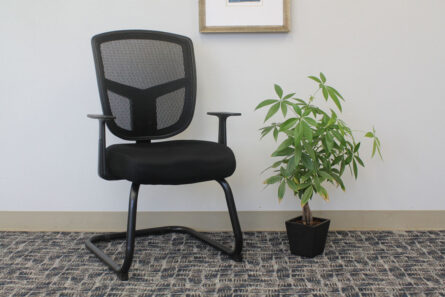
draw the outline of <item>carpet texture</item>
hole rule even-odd
[[[46,233],[0,232],[0,296],[228,296],[441,296],[445,296],[445,232],[329,232],[325,253],[311,260],[290,255],[286,233],[280,232],[244,232],[245,242],[244,259],[242,263],[233,262],[225,256],[187,235],[177,234],[137,238],[135,255],[128,282],[122,282],[92,254],[84,246],[85,239],[93,234],[85,233]],[[122,258],[124,245],[122,241],[99,245],[117,260]],[[230,233],[211,233],[212,237],[225,243],[231,243]]]

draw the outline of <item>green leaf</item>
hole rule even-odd
[[[287,183],[290,188],[295,192],[298,192],[299,191],[298,186],[292,179],[287,179]]]
[[[268,169],[273,168],[277,168],[283,161],[281,160],[279,161],[278,161],[274,163],[273,164],[262,171],[261,174],[268,170]]]
[[[339,110],[342,111],[342,108],[339,100],[336,94],[333,90],[328,88],[328,92],[331,98],[332,99]]]
[[[316,113],[324,116],[328,116],[326,112],[325,112],[321,109],[317,107],[313,107],[313,108]]]
[[[341,178],[339,178],[341,177],[333,173],[331,173],[331,174],[334,179],[339,185],[343,191],[345,191],[345,187],[343,182]]]
[[[308,172],[304,174],[300,177],[299,178],[300,183],[309,183],[311,181],[310,178],[310,177],[312,173],[310,172]]]
[[[305,117],[311,113],[312,111],[312,109],[308,106],[304,111],[302,116]]]
[[[316,157],[315,152],[312,145],[306,142],[304,142],[303,145],[306,152],[308,153],[312,160],[316,160]]]
[[[304,206],[309,200],[312,197],[313,193],[313,189],[312,187],[308,187],[304,192],[304,193],[301,199],[301,206]]]
[[[363,167],[365,167],[365,166],[363,162],[359,156],[355,156],[356,161]]]
[[[308,78],[312,79],[313,80],[318,83],[322,83],[319,78],[318,78],[314,76],[309,76]]]
[[[281,104],[281,108],[283,116],[285,117],[287,113],[287,104],[283,102]]]
[[[295,157],[295,162],[296,166],[298,166],[300,162],[302,154],[302,150],[300,146],[296,146],[295,150],[295,154],[294,159]]]
[[[326,201],[329,202],[329,196],[327,191],[323,186],[319,185],[317,191],[320,196]]]
[[[292,98],[294,99],[300,103],[300,104],[305,106],[306,105],[308,104],[303,100],[299,98]]]
[[[301,159],[304,166],[306,168],[310,171],[312,171],[314,169],[314,165],[313,162],[309,156],[305,154],[302,154]]]
[[[280,107],[280,103],[279,102],[273,105],[272,106],[269,110],[269,112],[268,112],[264,121],[265,122],[270,118],[278,111]]]
[[[330,152],[330,151],[327,144],[326,139],[326,137],[322,137],[321,140],[323,147],[324,151],[328,152],[329,154]]]
[[[293,105],[293,108],[297,114],[301,116],[301,112],[302,112],[299,106],[297,105]]]
[[[372,138],[374,137],[374,134],[371,132],[367,132],[365,135],[365,137]]]
[[[274,103],[278,101],[279,100],[273,99],[268,99],[263,101],[254,109],[256,110],[263,107]]]
[[[331,116],[326,126],[329,126],[335,123],[337,119],[337,115],[331,108]]]
[[[285,187],[285,181],[283,180],[280,185],[278,189],[278,196],[280,202],[284,196],[286,188]]]
[[[326,101],[327,99],[328,101],[329,95],[328,90],[324,85],[320,84],[320,86],[322,90],[323,95]]]
[[[341,175],[339,176],[343,175],[346,165],[346,162],[344,161],[342,161],[340,167],[339,175]]]
[[[266,127],[262,129],[261,135],[261,139],[262,138],[268,134],[274,127],[272,126],[268,127]]]
[[[356,144],[353,151],[355,152],[353,153],[357,153],[360,147],[360,142]]]
[[[358,171],[357,164],[355,160],[353,160],[353,170],[355,179],[357,179]]]
[[[303,190],[304,189],[310,186],[312,183],[308,182],[307,183],[299,184],[297,186],[297,191]]]
[[[319,170],[321,171],[317,172],[323,177],[326,179],[330,181],[334,180],[334,178],[328,173],[324,171]]]
[[[289,175],[293,173],[292,172],[296,169],[297,162],[296,164],[295,156],[294,156],[290,158],[288,164],[287,163],[287,168],[286,170]]]
[[[297,118],[291,118],[287,120],[280,125],[280,130],[283,131],[287,130],[293,126],[294,125],[295,125],[298,120]]]
[[[334,145],[334,140],[332,134],[328,133],[326,133],[325,140],[326,138],[326,143],[328,151],[331,151]]]
[[[277,94],[280,99],[281,99],[283,95],[283,91],[281,87],[279,85],[275,84],[274,86],[276,94]]]
[[[277,152],[289,147],[293,142],[293,139],[292,138],[288,138],[282,142],[278,147],[276,151],[277,151]]]
[[[280,175],[276,175],[271,177],[270,177],[264,181],[264,184],[268,184],[268,185],[277,183],[277,182],[281,181],[282,177]]]
[[[331,130],[332,133],[337,140],[338,140],[343,146],[346,142],[343,136],[336,130]]]
[[[374,140],[377,144],[377,151],[381,159],[383,160],[382,153],[381,154],[381,149],[380,140],[376,137],[375,136]]]
[[[376,150],[377,146],[377,142],[374,140],[373,144],[372,157],[374,157]]]
[[[305,138],[309,140],[311,143],[313,139],[313,134],[312,130],[308,124],[304,121],[302,121],[301,124],[303,127],[303,131]]]
[[[314,127],[318,126],[317,125],[317,121],[312,118],[308,117],[305,117],[304,119],[306,122]]]
[[[290,147],[286,148],[280,151],[275,151],[271,156],[273,157],[286,156],[290,155],[295,151],[291,148]]]
[[[273,130],[273,134],[275,141],[277,141],[279,132],[277,128],[275,126],[274,132]]]
[[[285,100],[286,100],[294,96],[295,94],[296,93],[292,93],[287,95],[282,99]]]
[[[332,163],[331,166],[333,166],[337,164],[342,160],[343,160],[343,156],[337,156]]]
[[[324,74],[321,72],[320,73],[320,77],[322,82],[325,83],[326,82],[326,78]]]
[[[289,160],[288,164],[287,165],[287,169],[286,169],[288,174],[290,175],[297,167],[300,161],[301,155],[301,149],[299,148],[298,147],[295,151],[294,157],[293,155]]]
[[[330,86],[327,86],[327,88],[332,90],[336,95],[344,101],[344,99],[342,95],[334,88]]]
[[[314,190],[317,194],[320,185],[320,181],[318,177],[319,176],[314,176],[313,179],[313,184]]]
[[[374,136],[375,140],[380,147],[380,141],[378,137]],[[375,135],[375,134],[374,133],[374,135]]]
[[[280,167],[280,172],[283,177],[288,177],[289,175],[284,167]]]
[[[303,127],[300,122],[294,129],[294,146],[297,147],[301,140],[303,135]]]

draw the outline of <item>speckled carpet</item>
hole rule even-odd
[[[248,232],[244,234],[245,240],[244,259],[242,263],[233,262],[220,253],[187,235],[177,234],[137,238],[135,255],[128,282],[122,282],[92,254],[84,246],[85,239],[93,234],[85,233],[46,233],[0,232],[0,296],[240,296],[445,296],[445,231],[414,232],[330,232],[324,254],[313,259],[301,258],[290,254],[286,234],[282,232]],[[123,252],[123,241],[99,245],[116,259],[121,259]],[[226,243],[232,242],[230,233],[211,233],[212,237]]]

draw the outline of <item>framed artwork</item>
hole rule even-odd
[[[199,0],[199,20],[200,32],[205,33],[249,32],[290,32],[290,0]]]

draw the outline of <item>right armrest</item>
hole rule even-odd
[[[105,124],[106,121],[114,120],[116,118],[115,116],[107,115],[96,115],[88,114],[87,117],[92,119],[96,119],[99,120],[99,132],[98,155],[98,172],[99,176],[107,180],[113,179],[113,178],[107,171],[105,152],[106,147]]]
[[[219,120],[219,122],[218,143],[222,144],[227,145],[227,136],[226,121],[228,117],[233,116],[241,116],[241,113],[231,112],[207,112],[208,115],[217,116]]]
[[[107,121],[116,119],[116,117],[115,116],[107,115],[92,114],[88,114],[87,117],[92,119],[96,119],[104,121]]]

